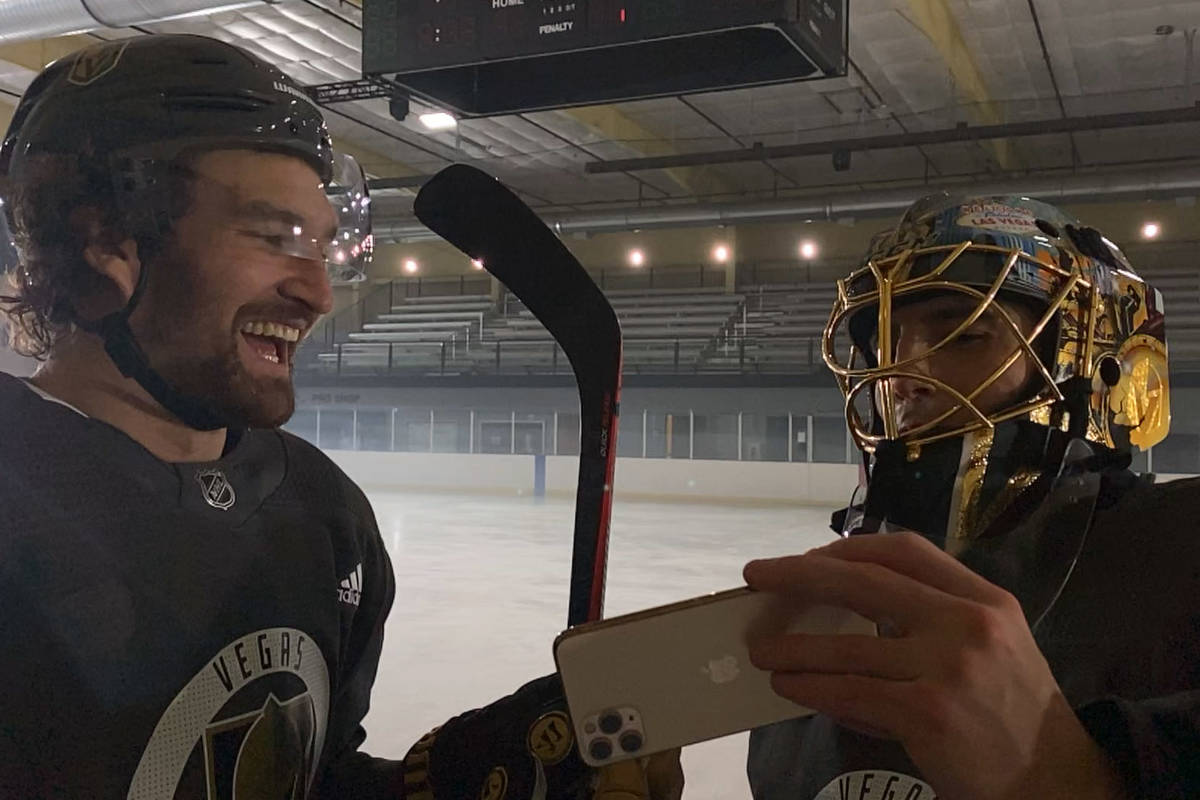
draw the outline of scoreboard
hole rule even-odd
[[[467,117],[765,84],[845,73],[847,0],[364,0],[363,74],[389,76],[416,94]]]

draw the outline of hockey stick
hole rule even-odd
[[[621,379],[622,343],[619,323],[607,299],[560,240],[518,197],[490,175],[461,163],[444,169],[423,186],[413,206],[419,221],[482,265],[514,293],[555,338],[574,369],[580,397],[581,435],[568,620],[570,626],[602,617]]]

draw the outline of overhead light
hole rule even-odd
[[[472,267],[477,270],[482,270],[484,267],[483,261],[479,259],[472,259],[471,262]]]
[[[423,126],[430,130],[437,131],[453,129],[457,126],[457,120],[451,115],[445,112],[431,112],[419,116],[419,119]]]
[[[409,274],[415,274],[419,269],[419,265],[417,261],[413,259],[408,259],[404,261],[403,266],[404,271]]]
[[[1143,225],[1141,233],[1143,238],[1148,239],[1153,239],[1158,237],[1161,232],[1161,226],[1155,222],[1148,222]]]
[[[644,265],[645,260],[645,256],[643,251],[639,249],[634,249],[630,251],[628,256],[630,264],[635,267],[640,267]]]
[[[722,244],[716,246],[713,251],[713,259],[719,263],[724,263],[728,261],[730,254],[729,249],[726,245]]]
[[[818,253],[818,248],[815,242],[810,240],[806,240],[801,243],[799,250],[802,258],[808,260],[814,259]]]

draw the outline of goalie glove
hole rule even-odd
[[[578,756],[560,680],[556,674],[532,681],[506,697],[487,706],[455,717],[417,741],[404,760],[405,800],[587,800],[591,795],[593,772]]]

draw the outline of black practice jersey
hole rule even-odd
[[[22,382],[0,373],[0,763],[0,797],[127,798],[302,798],[309,796],[399,797],[398,766],[356,752],[366,736],[361,727],[381,650],[383,624],[394,595],[394,578],[369,505],[361,491],[321,452],[298,438],[277,430],[249,430],[215,463],[165,464],[119,430],[43,397]]]
[[[1078,562],[1060,597],[1034,633],[1036,639],[1064,693],[1091,734],[1110,755],[1127,780],[1131,798],[1200,798],[1200,538],[1194,529],[1200,514],[1200,480],[1192,479],[1157,485],[1119,473],[1107,476],[1101,502]],[[856,733],[838,726],[824,714],[756,730],[750,738],[749,777],[756,800],[931,800],[936,796],[899,744]]]

